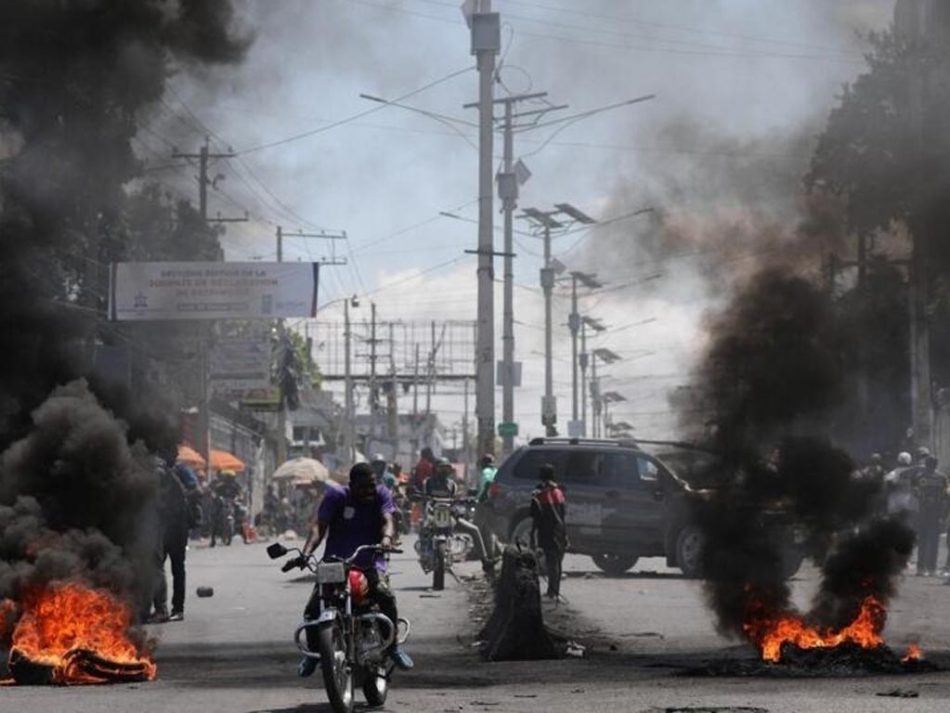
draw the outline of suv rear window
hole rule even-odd
[[[569,449],[549,448],[533,448],[526,451],[515,464],[513,470],[513,477],[522,480],[537,480],[539,476],[539,468],[547,462],[554,466],[556,480],[565,484],[611,486],[634,486],[639,483],[644,466],[652,468],[652,478],[650,472],[644,475],[647,479],[655,479],[655,466],[650,462],[639,463],[644,458],[642,454],[625,450],[606,451],[590,448],[573,448]]]
[[[563,477],[563,470],[564,452],[556,449],[530,449],[525,452],[514,465],[513,476],[518,479],[535,481],[539,480],[539,472],[542,465],[549,463],[554,466],[556,480],[561,481]]]

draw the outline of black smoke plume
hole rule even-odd
[[[62,579],[77,579],[120,595],[135,607],[150,594],[156,532],[154,453],[167,451],[178,442],[177,404],[165,404],[140,382],[134,393],[95,374],[94,356],[99,346],[130,340],[105,322],[108,263],[127,258],[138,227],[130,199],[133,182],[143,176],[143,166],[133,150],[133,140],[165,93],[167,79],[174,73],[240,61],[251,40],[237,29],[231,0],[38,0],[0,3],[0,331],[3,347],[0,351],[0,598],[16,601],[26,589]],[[0,619],[11,618],[6,605]],[[9,620],[0,629],[10,635]]]
[[[819,626],[839,627],[852,621],[866,597],[873,596],[885,605],[895,592],[895,578],[907,563],[914,540],[913,532],[900,521],[876,519],[877,485],[855,477],[856,464],[832,439],[841,404],[850,398],[854,353],[848,324],[839,318],[828,292],[778,266],[757,273],[709,325],[713,339],[696,375],[695,386],[712,420],[711,447],[721,455],[721,481],[708,502],[697,508],[696,519],[706,536],[703,566],[707,596],[724,634],[750,635],[749,623],[795,612],[786,580],[795,550],[790,533],[803,535],[809,552],[822,566],[822,583],[808,620]]]

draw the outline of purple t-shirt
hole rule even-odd
[[[328,526],[324,558],[331,556],[349,558],[360,545],[379,544],[382,540],[383,516],[394,513],[396,509],[391,495],[388,489],[382,485],[377,486],[375,501],[368,503],[359,502],[351,493],[350,487],[329,484],[316,512],[316,520]],[[386,561],[384,556],[379,554],[375,556],[369,551],[363,551],[356,562],[356,566],[364,569],[374,565],[381,572],[386,570]]]

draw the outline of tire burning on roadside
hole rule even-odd
[[[848,325],[838,320],[830,297],[804,277],[779,265],[763,269],[738,290],[729,305],[709,322],[710,346],[695,375],[694,388],[711,420],[707,444],[722,457],[717,467],[729,475],[694,514],[704,534],[703,571],[705,592],[721,633],[746,639],[755,646],[764,662],[781,663],[791,656],[800,662],[804,652],[842,649],[881,652],[888,605],[896,590],[896,581],[911,555],[915,536],[906,522],[875,513],[876,488],[853,477],[856,467],[849,454],[832,441],[840,404],[850,397],[852,357]],[[792,602],[783,565],[783,539],[764,536],[757,523],[780,510],[788,525],[803,533],[809,554],[821,568],[821,584],[808,612],[799,612]]]

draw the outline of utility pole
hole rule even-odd
[[[536,208],[525,208],[521,217],[529,220],[535,228],[541,228],[544,250],[544,266],[540,272],[540,280],[545,302],[545,391],[542,401],[542,423],[545,427],[547,437],[557,436],[556,424],[557,418],[556,400],[553,394],[553,336],[552,297],[557,275],[565,269],[563,265],[551,257],[551,244],[552,230],[567,231],[575,224],[592,225],[597,221],[569,203],[558,203],[552,211],[542,211]],[[591,277],[579,272],[571,275],[584,284],[594,284]],[[577,422],[576,366],[575,369],[574,410],[574,421]],[[560,215],[567,216],[568,220],[563,222],[553,217]],[[576,298],[572,315],[577,313]],[[576,364],[576,342],[573,362]]]
[[[215,323],[211,321],[207,326],[207,331],[199,345],[199,390],[197,424],[197,450],[205,461],[210,477],[210,452],[211,448],[210,427],[211,418],[210,411],[209,367],[209,343],[214,333]],[[197,159],[199,163],[198,185],[199,189],[199,213],[204,223],[215,222],[234,222],[248,219],[208,219],[207,187],[213,183],[208,177],[208,168],[210,159],[230,158],[234,156],[234,152],[220,153],[211,153],[209,147],[209,140],[207,136],[197,155],[173,151],[172,157],[193,160]]]
[[[208,219],[208,200],[207,189],[209,185],[213,186],[217,179],[213,181],[208,178],[209,161],[213,159],[224,159],[236,157],[234,152],[218,153],[210,152],[208,136],[197,154],[173,151],[172,158],[179,158],[189,160],[199,160],[199,174],[197,178],[199,189],[199,212],[204,222],[227,222],[246,221],[248,217],[237,219]]]
[[[502,250],[504,261],[503,298],[503,333],[502,340],[503,352],[501,369],[503,398],[502,419],[505,423],[514,423],[515,354],[514,323],[513,223],[519,192],[519,185],[525,181],[530,174],[520,161],[517,172],[514,165],[514,136],[516,119],[532,116],[536,119],[551,111],[564,108],[551,106],[514,114],[516,104],[527,101],[541,99],[547,96],[546,91],[528,94],[516,95],[493,100],[495,104],[503,104],[504,111],[502,123],[503,143],[503,167],[497,178],[499,198],[502,202],[504,218],[504,246]],[[502,449],[505,457],[513,451],[513,435],[504,435]]]
[[[479,75],[479,169],[478,282],[477,383],[476,404],[479,450],[485,453],[494,453],[494,425],[495,421],[494,376],[495,360],[494,356],[493,235],[493,144],[494,122],[493,88],[495,79],[495,61],[501,45],[499,14],[491,12],[491,0],[478,0],[476,12],[470,18],[472,53],[476,55]]]
[[[586,333],[587,323],[585,319],[581,324],[581,350],[578,361],[581,372],[581,396],[580,400],[581,406],[581,420],[583,427],[580,437],[587,437],[587,378],[588,356],[586,344]]]
[[[511,424],[514,420],[514,355],[515,349],[513,323],[513,213],[517,203],[517,181],[512,173],[513,151],[513,101],[505,101],[504,147],[503,174],[499,176],[498,188],[504,211],[504,235],[503,334],[502,338],[503,354],[503,394],[502,421]],[[513,436],[505,433],[502,444],[502,454],[504,458],[513,451]]]
[[[579,415],[578,410],[578,337],[580,322],[580,317],[578,313],[577,296],[577,288],[578,274],[573,272],[571,276],[572,290],[572,310],[569,316],[569,327],[572,337],[572,419],[576,424]]]
[[[345,462],[347,469],[351,468],[354,461],[354,427],[353,423],[354,417],[353,389],[351,359],[351,346],[352,336],[349,312],[350,300],[346,299],[344,303],[344,376],[345,380],[344,391],[344,428],[343,426]]]
[[[376,379],[377,367],[377,346],[376,329],[377,323],[375,302],[371,302],[371,325],[370,348],[370,382],[369,380],[370,392],[369,403],[370,407],[369,448],[372,449],[372,443],[375,439],[376,435],[376,429],[378,405],[378,396]],[[373,455],[368,454],[370,458]]]
[[[553,290],[555,279],[555,273],[551,266],[551,225],[544,225],[543,247],[544,266],[541,271],[541,284],[543,289],[545,310],[545,394],[542,406],[542,422],[546,429],[546,435],[550,437],[556,436],[556,403],[553,391]]]
[[[282,226],[277,226],[276,231],[276,244],[277,262],[283,262],[283,253],[284,239],[289,238],[312,239],[336,241],[339,240],[347,240],[349,235],[344,231],[336,232],[328,231],[304,232],[299,230],[292,233],[288,233],[283,230]],[[318,262],[322,265],[347,265],[347,258],[336,258],[335,242],[331,242],[331,254],[329,258],[321,258]]]
[[[596,355],[590,360],[591,366],[591,379],[590,386],[592,426],[592,438],[600,438],[599,420],[600,412],[600,387],[596,370],[597,359]]]
[[[464,462],[468,467],[473,461],[470,451],[469,424],[468,412],[469,410],[469,381],[466,379],[463,386],[464,390],[463,405],[462,427],[463,431],[462,438],[462,446],[464,457]]]

